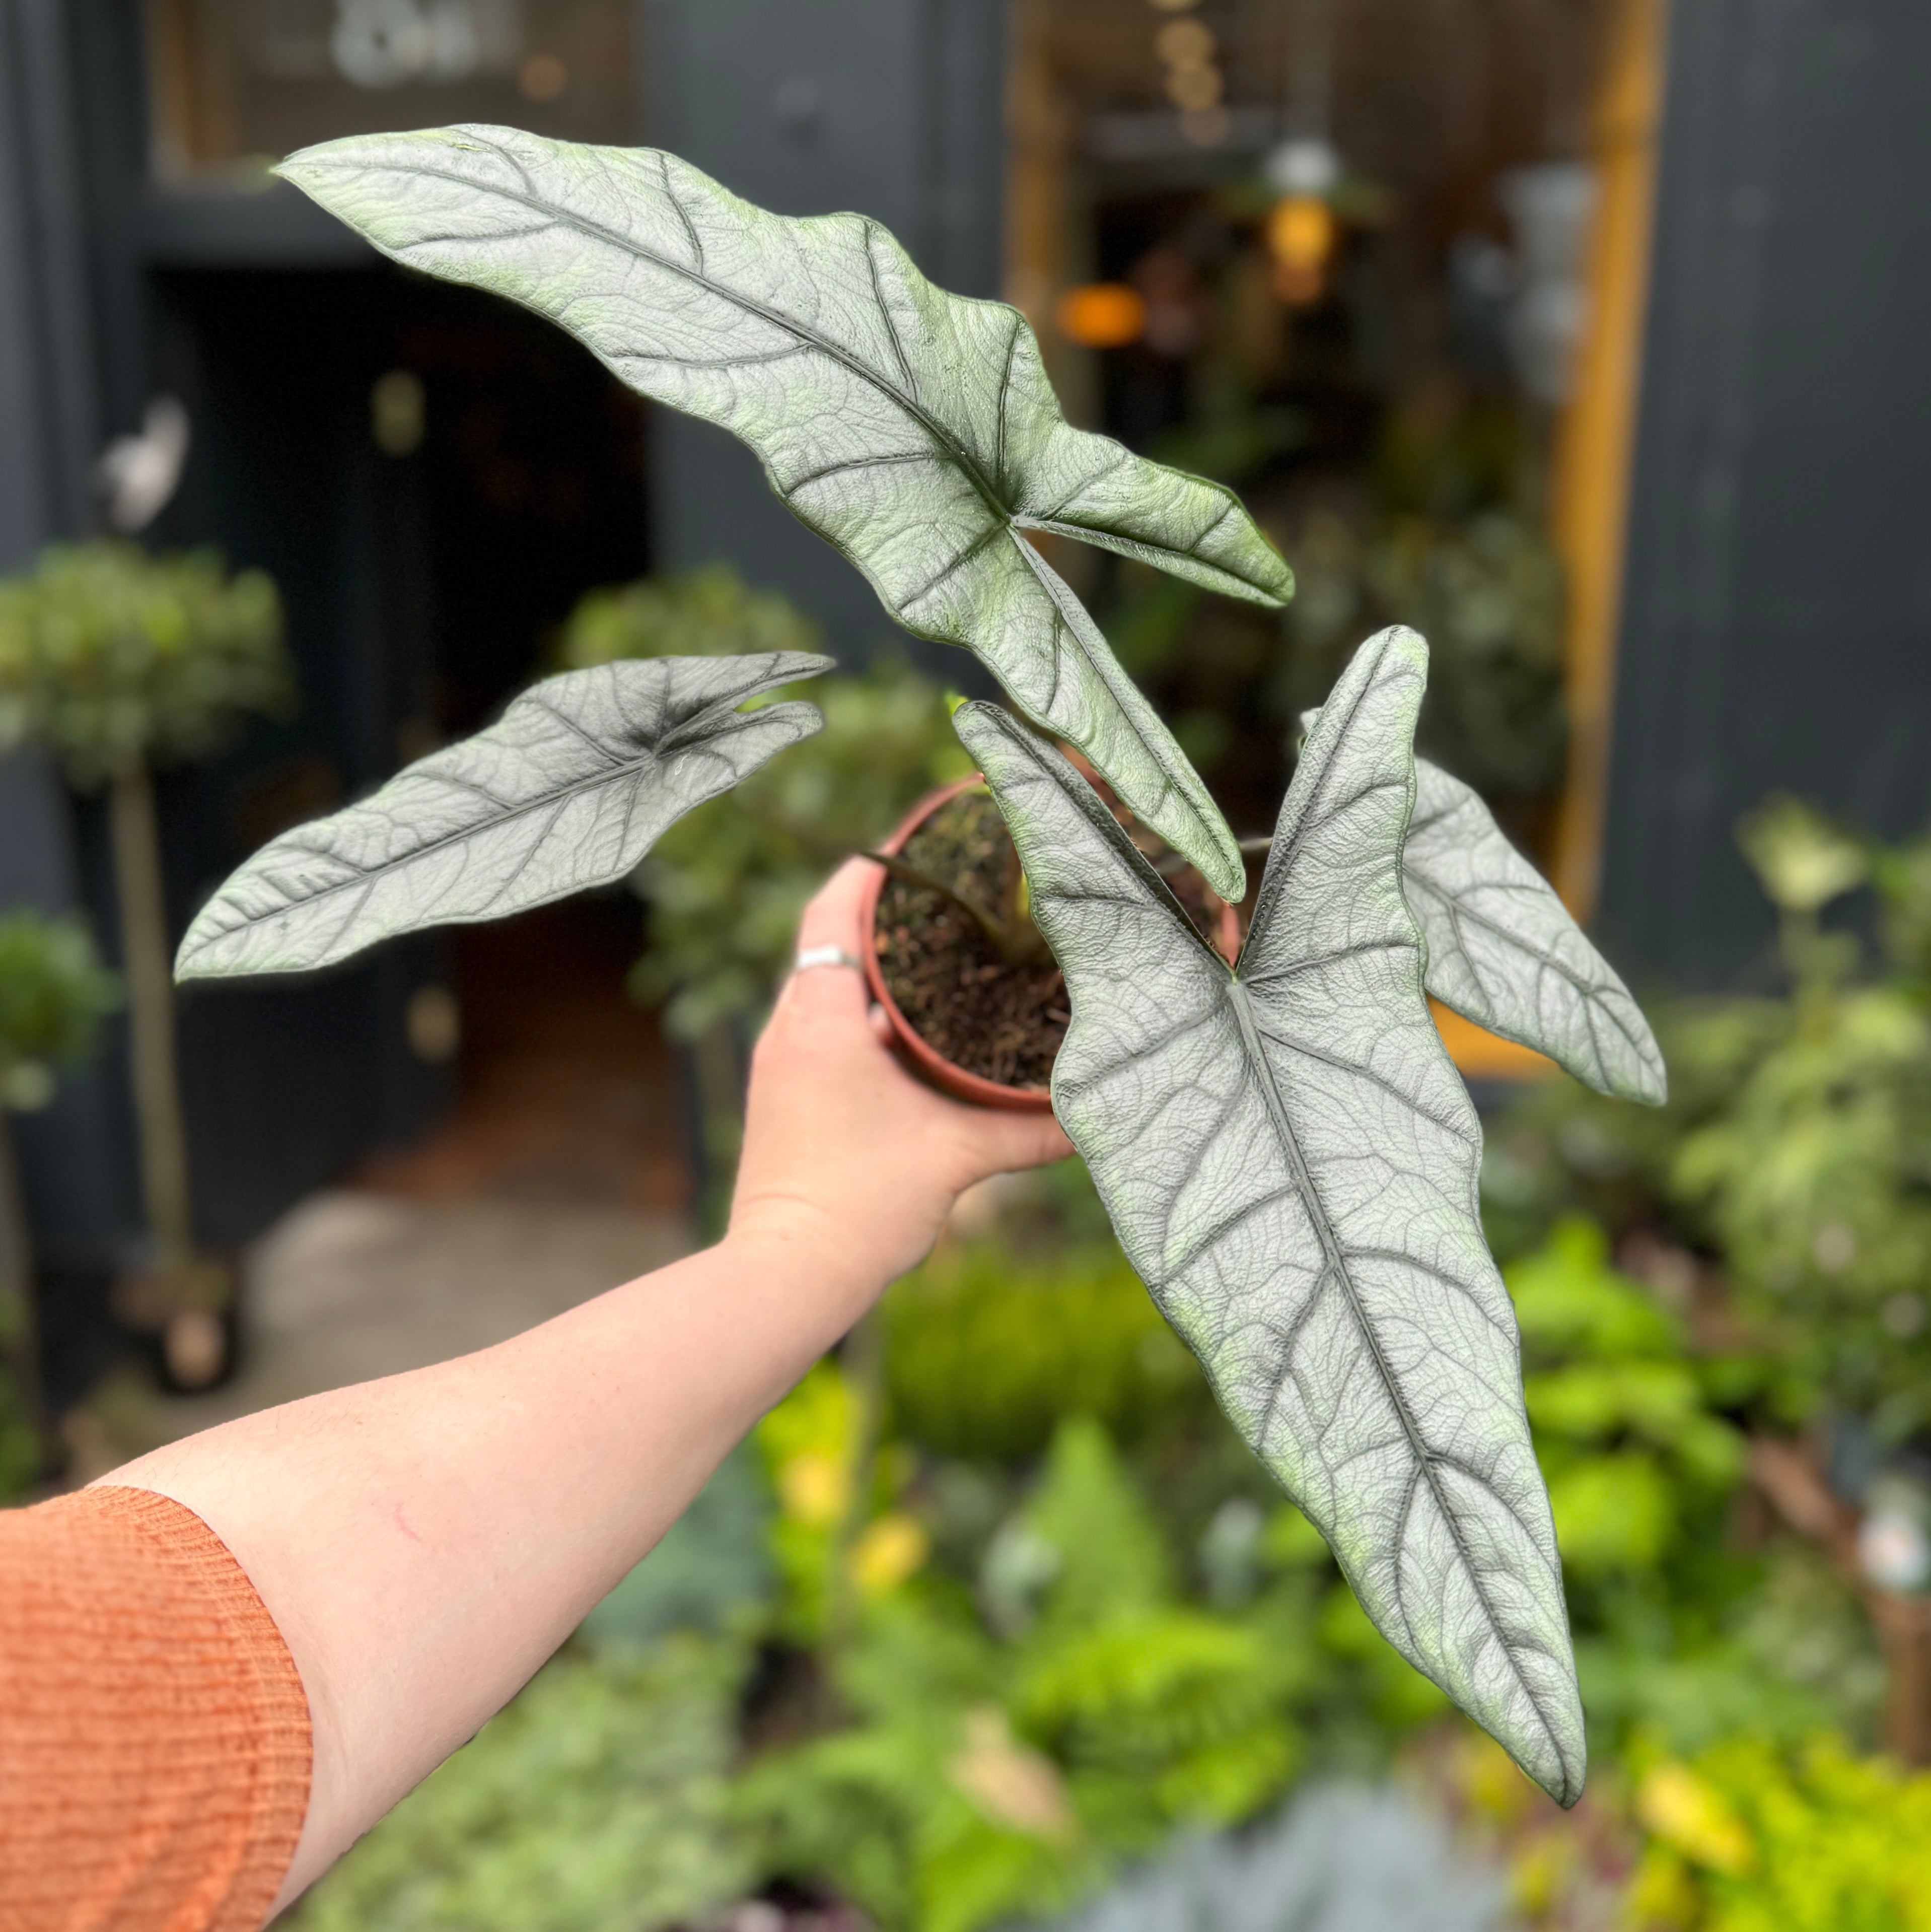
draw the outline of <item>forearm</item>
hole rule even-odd
[[[173,1496],[205,1520],[241,1563],[288,1643],[309,1698],[315,1736],[315,1771],[308,1818],[283,1899],[293,1895],[514,1693],[598,1599],[654,1544],[742,1433],[857,1317],[879,1288],[824,1249],[768,1232],[733,1240],[619,1288],[500,1346],[436,1367],[326,1394],[241,1420],[145,1456],[106,1479]]]

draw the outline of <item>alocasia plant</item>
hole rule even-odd
[[[1093,1171],[1124,1250],[1168,1318],[1202,1359],[1235,1426],[1324,1532],[1381,1630],[1565,1804],[1582,1791],[1585,1750],[1553,1527],[1524,1416],[1516,1324],[1480,1231],[1479,1121],[1433,1027],[1425,995],[1543,1052],[1603,1091],[1660,1100],[1663,1064],[1633,1000],[1466,786],[1412,756],[1427,647],[1400,628],[1364,644],[1312,726],[1275,832],[1245,948],[1230,968],[1051,737],[1080,748],[1126,806],[1233,900],[1245,890],[1239,849],[1206,789],[1027,531],[1092,541],[1224,593],[1278,602],[1292,579],[1231,494],[1065,424],[1022,317],[934,290],[877,224],[853,214],[790,220],[748,206],[672,156],[571,146],[502,129],[469,128],[339,141],[292,157],[280,170],[400,262],[520,300],[571,330],[633,388],[739,434],[791,508],[857,565],[908,629],[973,649],[1047,737],[994,704],[965,704],[954,720],[1006,819],[1027,874],[1033,915],[1063,968],[1072,1019],[1052,1076],[1054,1107]],[[490,917],[623,875],[665,826],[817,726],[809,705],[736,706],[827,661],[769,655],[619,662],[538,684],[487,732],[412,766],[370,800],[272,842],[217,894],[187,936],[178,970],[211,975],[313,967],[416,926]]]

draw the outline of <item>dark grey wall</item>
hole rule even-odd
[[[1924,0],[1679,0],[1672,10],[1669,88],[1627,577],[1601,927],[1617,956],[1686,986],[1720,985],[1760,958],[1771,932],[1768,910],[1733,843],[1735,819],[1774,788],[1805,794],[1891,836],[1931,824],[1931,7]]]
[[[933,280],[964,295],[992,296],[999,283],[1003,146],[1003,0],[655,0],[649,10],[649,141],[677,152],[745,198],[785,214],[855,211],[874,215],[892,230]],[[751,581],[782,590],[820,619],[835,655],[861,660],[880,638],[898,634],[863,578],[776,502],[751,454],[721,431],[660,410],[652,418],[652,555],[659,568],[729,558]],[[906,640],[955,683],[973,668],[963,653]]]
[[[72,107],[76,92],[71,14],[64,0],[0,0],[0,574],[28,561],[46,542],[87,531],[94,516],[91,470],[103,425],[94,273],[87,250],[85,140]],[[19,1122],[17,1139],[41,1251],[111,1256],[138,1228],[131,1136],[120,1069],[110,1057],[66,1079],[52,1108]],[[25,904],[53,913],[90,907],[80,850],[64,789],[50,764],[35,752],[0,757],[0,908]]]
[[[208,276],[313,262],[318,272],[373,258],[291,196],[166,196],[147,182],[140,7],[133,0],[0,0],[0,574],[27,564],[45,543],[97,530],[93,464],[108,436],[135,427],[148,396],[164,386],[186,397],[197,431],[181,496],[148,536],[159,548],[214,542],[237,564],[265,564],[286,589],[306,706],[289,724],[257,727],[216,764],[163,777],[160,794],[171,918],[177,935],[206,890],[235,860],[235,800],[281,760],[324,752],[358,788],[392,765],[394,639],[376,573],[385,512],[366,449],[367,372],[312,357],[296,378],[217,343],[199,312],[234,308]],[[370,1147],[418,1126],[442,1101],[447,1076],[417,1065],[403,1048],[403,1009],[413,987],[436,970],[433,951],[417,946],[320,980],[194,992],[181,1000],[182,1066],[199,1237],[217,1247],[238,1244]],[[43,1371],[56,1402],[76,1395],[124,1343],[106,1312],[106,1285],[142,1245],[123,1036],[115,1026],[94,1062],[64,1078],[52,1106],[16,1124],[39,1269]],[[99,805],[73,800],[44,758],[20,753],[0,759],[0,904],[84,913],[111,960],[118,952],[104,826]]]

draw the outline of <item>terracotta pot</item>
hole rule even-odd
[[[878,957],[876,939],[877,908],[887,874],[882,868],[874,868],[861,904],[861,929],[867,936],[863,968],[872,995],[886,1014],[900,1046],[925,1077],[943,1090],[967,1102],[1015,1111],[1042,1112],[1051,1111],[1050,1094],[1045,1087],[1018,1087],[995,1082],[971,1072],[940,1054],[918,1033],[899,1007],[886,985]],[[940,806],[984,782],[976,773],[933,791],[916,805],[878,849],[895,856],[916,830]],[[1232,906],[1221,904],[1216,944],[1230,962],[1237,956],[1241,939],[1237,916]]]

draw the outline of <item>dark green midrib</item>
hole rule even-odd
[[[1250,993],[1237,976],[1229,982],[1227,994],[1248,1057],[1311,1226],[1321,1247],[1324,1264],[1344,1291],[1407,1441],[1503,1652],[1510,1659],[1511,1671],[1545,1731],[1567,1785],[1570,1774],[1567,1753],[1534,1690],[1516,1663],[1513,1648],[1491,1604],[1456,1516],[1437,1478],[1434,1460],[1417,1430],[1348,1268],[1346,1258],[1312,1179],[1255,1024]]]
[[[613,248],[664,270],[764,320],[838,362],[913,416],[966,473],[986,507],[1008,524],[1015,521],[1015,512],[1003,501],[971,452],[922,404],[837,344],[813,328],[695,269],[662,256],[604,224],[530,194],[491,184],[487,187],[460,173],[423,166],[388,164],[393,171],[439,180],[505,200],[599,238]],[[665,198],[688,226],[690,219],[666,179]],[[514,158],[493,142],[482,144],[514,166]]]
[[[709,748],[709,740],[700,741],[688,734],[715,706],[676,728],[683,736],[679,742],[671,742],[677,734],[667,734],[665,740],[628,758],[616,758],[607,768],[525,801],[502,808],[499,815],[487,822],[456,830],[421,844],[406,854],[313,892],[274,910],[241,920],[203,943],[201,951],[238,934],[253,932],[295,911],[320,906],[340,893],[367,887],[380,878],[537,812],[561,807],[577,796],[641,775],[649,765],[662,763],[679,752]],[[346,862],[340,855],[296,844],[301,827],[262,848],[242,868],[249,871],[275,853],[307,850],[313,856]],[[393,785],[412,776],[418,781],[454,782],[436,772],[403,771],[388,782]],[[346,817],[375,806],[379,792],[331,817]],[[778,707],[768,706],[740,715],[746,723],[769,716]],[[733,713],[744,700],[741,696],[723,707]]]
[[[702,273],[640,245],[634,239],[591,218],[570,212],[532,194],[494,185],[486,188],[463,175],[436,168],[390,163],[393,171],[436,179],[496,196],[601,238],[612,248],[655,266],[761,319],[835,360],[913,416],[966,475],[986,508],[1008,526],[1022,526],[1024,520],[1013,506],[1007,505],[970,450],[917,400],[839,345],[804,324]],[[691,220],[666,176],[665,198],[688,229]],[[514,158],[494,142],[483,142],[490,151],[520,169]],[[868,230],[865,248],[869,263],[872,225]],[[896,344],[896,332],[887,314],[886,324]],[[301,187],[298,176],[289,176]]]

